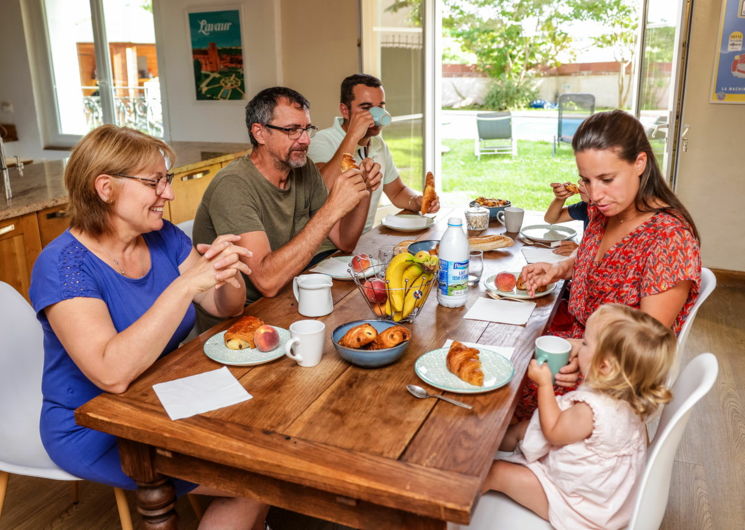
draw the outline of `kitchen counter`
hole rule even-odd
[[[4,190],[0,194],[0,220],[16,217],[51,207],[68,203],[68,197],[63,180],[64,170],[67,160],[63,160],[35,162],[24,167],[23,176],[19,176],[16,168],[10,168],[12,197],[9,201],[5,199]],[[208,160],[212,163],[218,163],[232,158],[233,154],[248,149],[251,145],[243,143],[190,142],[174,142],[169,144],[176,154],[176,165],[173,172],[189,171],[198,167]],[[0,178],[0,189],[4,187]]]

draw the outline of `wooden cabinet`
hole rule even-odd
[[[44,209],[36,213],[42,248],[44,247],[68,228],[70,222],[70,218],[67,209],[67,205],[62,205]]]
[[[222,166],[221,162],[207,165],[192,170],[176,173],[172,183],[174,198],[169,204],[170,218],[171,222],[177,224],[194,218],[198,206],[207,187],[212,179]]]
[[[18,217],[11,218],[0,221],[0,280],[9,284],[28,299],[32,266],[41,250],[40,237],[36,213],[32,213]]]

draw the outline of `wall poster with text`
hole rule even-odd
[[[745,0],[724,0],[722,4],[722,15],[718,42],[717,56],[715,60],[710,101],[714,103],[745,103],[745,49],[743,45],[743,37],[745,33]]]
[[[244,98],[245,92],[240,20],[240,10],[236,8],[217,11],[188,11],[188,20],[197,100],[240,100]]]

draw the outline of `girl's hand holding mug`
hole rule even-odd
[[[532,359],[528,368],[528,376],[538,387],[547,385],[553,387],[553,376],[547,362],[540,363],[536,360]]]

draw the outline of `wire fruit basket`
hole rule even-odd
[[[366,273],[354,273],[350,268],[350,274],[365,302],[378,320],[392,320],[396,322],[413,322],[423,307],[433,287],[437,282],[437,268],[425,271],[419,276],[411,280],[404,280],[404,286],[395,288],[390,286],[390,282],[385,279],[385,269],[379,266],[376,274],[366,278]]]

